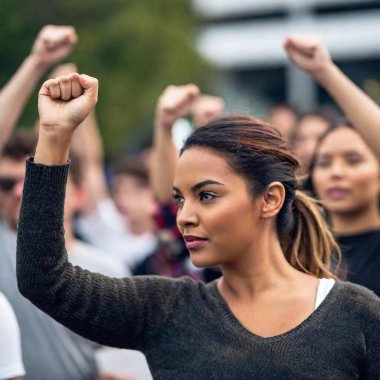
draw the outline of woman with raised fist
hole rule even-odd
[[[19,227],[17,264],[20,291],[41,309],[74,331],[102,344],[140,350],[145,353],[154,379],[222,379],[357,378],[378,379],[380,371],[380,300],[371,292],[359,286],[336,281],[329,267],[331,255],[336,245],[313,200],[298,190],[295,172],[298,164],[286,142],[276,130],[259,120],[245,116],[226,117],[212,121],[196,130],[186,141],[176,167],[173,191],[173,197],[178,206],[177,222],[194,264],[201,267],[219,265],[222,272],[221,278],[207,285],[187,278],[175,279],[145,276],[120,279],[110,278],[74,267],[67,260],[62,220],[69,144],[75,129],[95,105],[97,96],[97,81],[87,76],[73,74],[44,83],[39,96],[40,136],[35,157],[28,162]]]

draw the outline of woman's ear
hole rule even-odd
[[[283,184],[279,182],[272,182],[267,188],[265,192],[264,192],[262,208],[261,213],[262,218],[271,218],[276,216],[280,211],[284,202],[286,193]]]

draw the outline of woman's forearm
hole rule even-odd
[[[373,151],[380,157],[380,109],[378,105],[343,73],[335,64],[331,63],[325,70],[314,77],[320,84],[331,96],[343,111],[347,118],[361,134]]]

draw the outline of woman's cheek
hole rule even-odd
[[[379,171],[373,168],[369,167],[365,167],[355,173],[351,177],[351,183],[353,188],[354,186],[355,191],[363,192],[364,189],[370,190],[371,189],[377,190],[379,186]]]

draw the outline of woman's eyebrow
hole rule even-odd
[[[194,192],[198,191],[198,190],[207,185],[218,185],[225,186],[224,184],[216,181],[214,180],[208,179],[198,183],[193,186],[192,185],[191,191]],[[173,192],[180,193],[181,193],[180,189],[174,186],[173,187]]]
[[[209,179],[198,183],[191,188],[192,192],[196,192],[197,191],[203,187],[207,185],[218,185],[225,186],[225,185],[221,183],[214,180]]]

